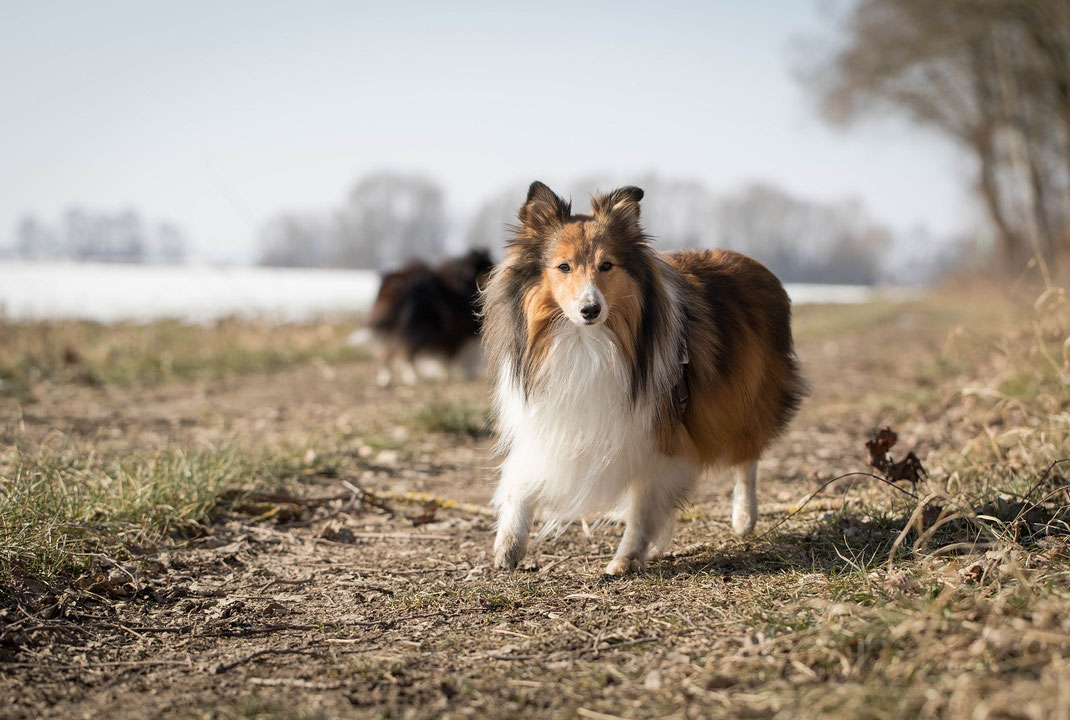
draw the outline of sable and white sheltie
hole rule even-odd
[[[793,347],[788,296],[777,278],[758,262],[731,251],[654,252],[639,222],[642,189],[629,186],[592,198],[592,215],[572,215],[571,206],[543,183],[532,183],[504,261],[492,272],[484,296],[484,347],[496,381],[494,401],[504,463],[494,502],[499,514],[493,564],[502,569],[514,569],[525,553],[535,510],[545,514],[544,535],[587,513],[605,513],[625,520],[625,529],[618,550],[605,571],[610,574],[628,573],[663,555],[671,540],[676,511],[705,467],[731,467],[735,474],[732,526],[739,535],[752,533],[757,519],[756,474],[759,455],[791,420],[805,392]]]

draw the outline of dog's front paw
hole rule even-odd
[[[415,385],[420,381],[415,366],[411,363],[405,363],[400,368],[399,373],[401,381],[403,384],[411,386]]]
[[[653,547],[647,551],[646,562],[648,565],[659,561],[663,559],[667,553],[667,548],[661,547]]]
[[[613,575],[617,576],[642,571],[644,564],[641,559],[629,556],[614,557],[606,567],[604,573],[607,575]]]
[[[732,522],[732,528],[735,534],[739,536],[744,537],[751,535],[754,531],[757,520],[757,513],[752,509],[739,507],[733,509]]]
[[[495,569],[511,571],[515,569],[523,558],[525,551],[524,543],[512,541],[514,542],[501,542],[495,544],[494,559],[494,565]]]

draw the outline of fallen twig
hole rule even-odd
[[[431,540],[456,540],[455,536],[439,534],[419,533],[391,532],[352,532],[354,538],[382,539]]]
[[[346,685],[340,682],[332,683],[320,683],[299,678],[262,678],[255,677],[251,678],[246,678],[246,682],[254,685],[274,687],[290,687],[311,690],[320,690],[324,691],[341,689]]]
[[[1037,481],[1023,497],[1028,498],[1039,488],[1047,478],[1055,467],[1063,463],[1070,462],[1070,458],[1062,458],[1051,463],[1047,469]]]
[[[362,502],[366,504],[382,510],[388,514],[393,518],[395,514],[393,509],[378,499],[375,493],[364,488],[355,485],[348,480],[343,479],[341,484],[353,493],[359,495]]]
[[[324,516],[309,518],[305,520],[278,524],[277,527],[283,529],[289,529],[307,527],[316,523],[332,519],[337,516],[352,509],[356,502],[361,499],[355,492],[345,504]]]
[[[869,472],[857,471],[838,475],[826,481],[808,495],[797,508],[777,523],[755,537],[759,538],[764,537],[777,529],[798,514],[819,494],[836,481],[850,477],[866,477],[877,480],[918,501],[919,497],[913,492],[901,487],[881,476]]]
[[[463,502],[423,492],[409,491],[378,491],[373,493],[375,497],[411,504],[419,504],[434,503],[438,508],[449,509],[489,517],[496,517],[496,512],[492,507]]]
[[[165,661],[148,660],[144,661],[111,661],[76,663],[61,663],[57,664],[25,662],[8,662],[0,663],[0,667],[7,668],[44,668],[60,670],[67,669],[88,669],[110,667],[144,667],[167,666],[191,666],[191,661]]]

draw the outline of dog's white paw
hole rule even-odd
[[[664,558],[667,552],[667,548],[661,547],[652,547],[648,552],[646,558],[646,563],[649,564],[659,561]]]
[[[511,571],[515,569],[523,558],[526,549],[524,543],[514,540],[512,541],[503,541],[495,544],[494,559],[494,565],[495,569]]]
[[[643,561],[636,557],[625,556],[621,557],[616,557],[611,560],[606,567],[604,573],[607,575],[614,575],[619,576],[641,571],[644,567]]]
[[[734,508],[732,519],[732,528],[735,534],[739,536],[744,537],[752,534],[755,528],[757,520],[757,512],[750,512],[745,508]]]
[[[415,366],[411,363],[405,363],[400,367],[399,372],[401,382],[406,385],[415,385],[420,381]]]

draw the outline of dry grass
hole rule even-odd
[[[799,308],[798,341],[816,392],[791,433],[770,455],[765,512],[757,537],[739,541],[726,533],[724,495],[704,495],[681,519],[676,555],[637,576],[612,581],[598,575],[617,535],[572,528],[552,543],[536,546],[525,570],[507,575],[489,571],[487,518],[461,509],[334,504],[291,525],[271,513],[271,501],[215,521],[212,512],[233,487],[245,491],[308,484],[343,493],[342,480],[385,490],[426,490],[468,497],[485,460],[483,388],[399,395],[388,413],[380,405],[348,435],[320,428],[315,447],[277,445],[257,450],[194,450],[192,444],[146,459],[136,451],[99,459],[91,439],[62,453],[34,443],[8,455],[0,474],[0,517],[8,563],[60,583],[70,578],[72,554],[98,548],[125,560],[128,544],[152,539],[184,559],[186,570],[141,576],[146,599],[113,612],[132,627],[188,623],[180,650],[158,636],[106,635],[114,661],[196,658],[201,665],[266,649],[272,653],[216,674],[104,675],[106,686],[126,689],[122,704],[104,690],[70,690],[73,705],[54,705],[51,691],[35,691],[24,711],[107,710],[122,718],[164,712],[179,702],[184,717],[513,717],[1042,718],[1070,716],[1070,539],[1065,521],[1070,464],[1052,465],[1070,454],[1070,303],[1061,289],[1006,297],[984,289],[956,289],[907,304]],[[930,474],[909,495],[859,475],[834,482],[793,515],[810,493],[835,475],[862,469],[866,431],[887,422],[903,437],[893,455],[915,447]],[[168,533],[192,520],[219,537],[226,554],[168,543]],[[13,676],[8,688],[65,687],[61,672],[43,662]],[[287,622],[300,630],[224,641],[219,634],[265,624]],[[31,659],[41,646],[64,658],[78,655],[30,636],[8,656]],[[301,599],[279,620],[263,616],[297,591]],[[235,616],[213,615],[236,595],[249,606]],[[272,577],[299,584],[255,600]],[[154,688],[173,684],[177,700],[158,706]],[[176,588],[197,596],[182,616]],[[458,462],[463,480],[440,484]],[[454,452],[480,443],[475,460]],[[326,331],[290,328],[297,338]],[[50,382],[73,381],[59,369]]]
[[[226,447],[187,451],[178,449],[149,456],[138,454],[104,457],[70,448],[58,450],[14,451],[0,456],[0,588],[10,588],[25,579],[52,584],[70,579],[90,565],[95,554],[128,561],[131,548],[179,535],[198,534],[218,514],[239,505],[253,492],[292,490],[308,475],[330,474],[332,468],[319,461],[306,462],[294,452],[273,447],[257,453]]]
[[[357,323],[277,326],[269,323],[227,319],[206,325],[193,325],[177,321],[163,321],[146,324],[128,323],[108,325],[84,321],[64,321],[29,323],[0,320],[0,393],[13,394],[25,400],[31,398],[35,387],[44,383],[74,383],[93,386],[110,385],[140,385],[189,380],[215,380],[231,375],[270,373],[307,361],[334,363],[364,358],[365,351],[344,344]]]
[[[897,410],[914,416],[916,423],[950,426],[963,443],[927,454],[929,478],[915,489],[923,499],[915,503],[877,488],[851,490],[858,500],[854,508],[831,516],[805,537],[825,548],[819,553],[834,566],[807,578],[799,594],[775,612],[760,649],[738,669],[744,675],[764,666],[769,682],[747,703],[753,711],[792,717],[1065,717],[1070,715],[1070,665],[1064,659],[1070,652],[1070,549],[1065,511],[1070,501],[1066,472],[1070,453],[1070,305],[1065,290],[1053,287],[1039,294],[1031,310],[992,296],[946,292],[932,296],[918,312],[938,313],[960,321],[950,326],[938,351],[924,360],[900,355],[896,362],[932,389],[923,403],[912,397]],[[915,349],[900,338],[898,348]]]

